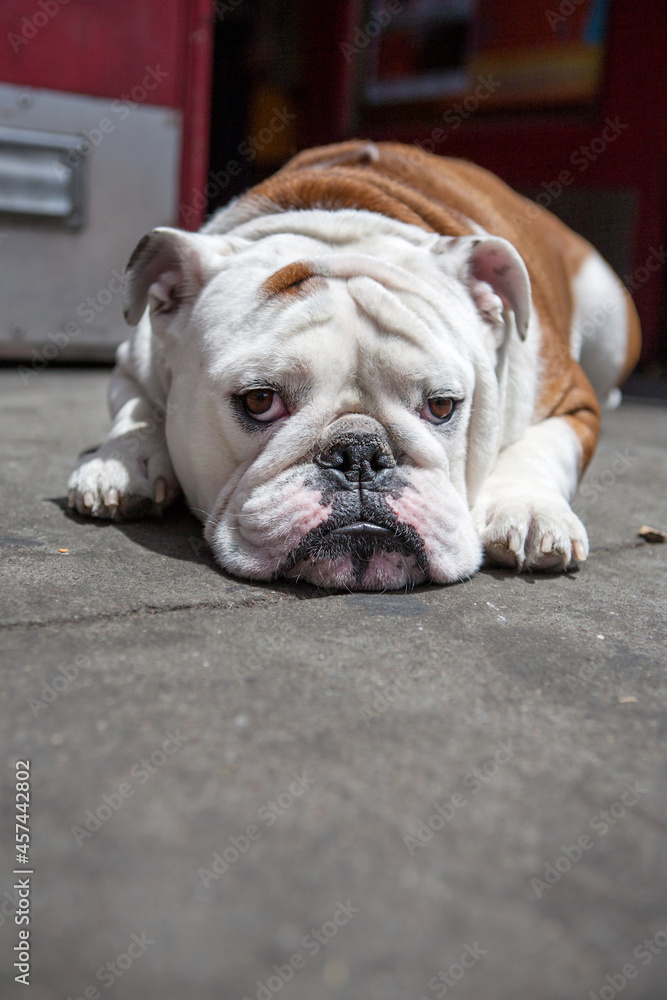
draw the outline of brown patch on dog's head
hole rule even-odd
[[[295,261],[277,271],[264,281],[262,289],[266,297],[285,296],[296,297],[307,293],[317,287],[322,287],[324,283],[323,279],[314,273],[311,266],[306,261]]]

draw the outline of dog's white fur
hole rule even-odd
[[[328,587],[395,588],[426,580],[449,582],[465,578],[479,567],[483,554],[522,569],[560,569],[587,558],[587,533],[569,505],[578,481],[582,446],[568,422],[559,416],[532,425],[538,386],[541,329],[531,302],[528,274],[513,246],[493,236],[447,238],[361,209],[278,212],[267,207],[264,216],[245,220],[223,210],[201,234],[157,229],[128,270],[128,316],[139,325],[119,350],[109,393],[114,424],[107,441],[93,454],[84,455],[69,479],[70,505],[81,513],[103,518],[159,511],[182,490],[194,512],[203,520],[205,537],[223,568],[244,578],[268,579],[282,573]],[[392,449],[405,485],[385,500],[397,521],[416,531],[427,563],[406,553],[377,551],[360,577],[346,554],[288,560],[311,530],[326,524],[332,506],[317,484],[313,459],[348,431],[375,435]],[[626,335],[620,305],[606,325],[600,310],[618,291],[616,277],[596,254],[584,264],[574,288],[576,308],[571,343],[602,397],[615,385],[623,363]],[[249,388],[264,385],[284,387],[292,402],[290,416],[253,429],[239,419],[234,400]],[[305,261],[321,281],[307,295],[269,298],[260,291],[270,275],[293,261]],[[452,423],[437,427],[418,416],[428,395],[449,395],[461,401]],[[470,262],[490,257],[503,263],[504,278],[480,281]]]

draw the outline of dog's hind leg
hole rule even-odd
[[[601,404],[613,407],[621,401],[616,387],[622,384],[637,363],[641,344],[639,320],[633,302],[618,277],[597,252],[593,251],[584,261],[573,281],[574,311],[570,343],[572,356],[579,362],[592,385]]]

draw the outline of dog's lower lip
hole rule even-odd
[[[331,534],[336,534],[359,535],[365,534],[384,535],[390,535],[391,531],[389,529],[376,524],[359,521],[332,530]]]

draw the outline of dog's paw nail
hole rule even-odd
[[[94,495],[92,491],[86,491],[83,498],[84,506],[88,508],[92,509],[93,505],[94,505],[95,499]]]
[[[107,492],[104,498],[104,503],[106,507],[110,508],[118,506],[119,500],[119,493],[117,489],[112,487]]]
[[[511,529],[508,535],[508,547],[510,551],[514,553],[518,553],[521,547],[521,540],[519,532],[515,529]]]
[[[583,542],[579,540],[574,540],[572,544],[572,548],[574,556],[577,561],[581,562],[585,561],[587,557],[586,552],[585,546]]]
[[[541,544],[541,553],[548,553],[552,551],[554,542],[554,537],[552,533],[548,533],[543,536]]]
[[[166,495],[166,484],[164,478],[158,478],[155,483],[154,490],[154,502],[158,505],[162,504]]]

